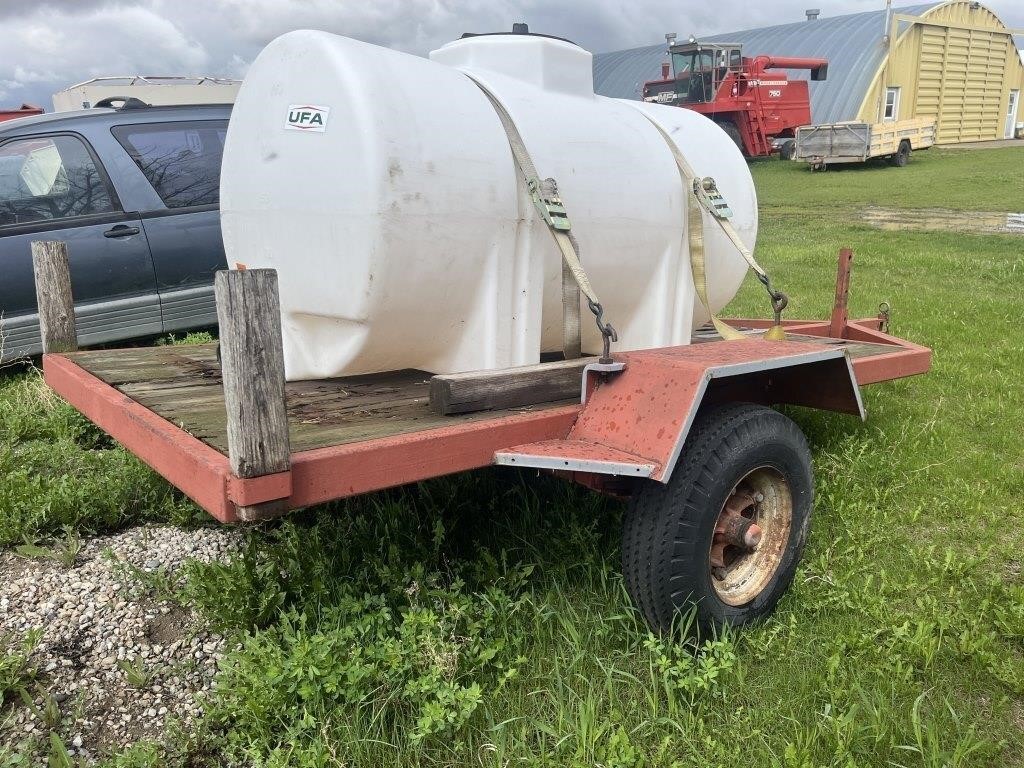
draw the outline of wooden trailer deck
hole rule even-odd
[[[371,375],[286,383],[286,397],[291,448],[296,452],[382,438],[574,404],[574,400],[523,408],[443,416],[433,413],[428,402],[430,374],[415,369]],[[85,351],[67,354],[66,359],[222,454],[228,454],[226,410],[220,368],[216,358],[217,344],[170,346]]]

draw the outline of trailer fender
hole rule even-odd
[[[587,371],[584,386],[584,406],[566,437],[508,448],[495,454],[495,464],[601,475],[647,478],[666,484],[682,455],[682,448],[700,408],[730,402],[749,402],[767,405],[798,405],[865,417],[865,411],[851,361],[845,349],[790,341],[769,342],[758,338],[741,341],[709,342],[681,347],[625,353],[615,359],[625,364],[621,372]]]

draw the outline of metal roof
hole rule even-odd
[[[785,56],[820,57],[830,60],[827,80],[810,83],[812,117],[817,123],[854,119],[876,73],[884,62],[886,50],[883,40],[886,10],[879,10],[793,23],[698,38],[708,42],[737,42],[742,44],[744,56],[752,57],[761,54]],[[660,77],[660,65],[666,58],[666,44],[662,44],[594,55],[595,93],[616,98],[639,99],[643,82]],[[943,3],[934,2],[894,9],[893,13],[921,15]],[[789,79],[808,79],[809,72],[790,70]]]

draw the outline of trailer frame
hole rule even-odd
[[[547,471],[600,492],[630,499],[623,525],[622,563],[626,589],[654,631],[673,632],[679,612],[694,608],[699,629],[741,625],[768,616],[791,582],[807,539],[814,489],[811,452],[799,426],[769,405],[798,405],[866,417],[859,386],[924,373],[930,366],[931,350],[887,334],[888,312],[851,323],[847,312],[852,251],[841,250],[832,317],[820,322],[785,321],[785,340],[764,337],[773,320],[732,320],[748,338],[724,341],[712,331],[698,331],[687,345],[617,353],[612,361],[580,359],[434,381],[421,370],[285,383],[276,272],[272,270],[236,270],[216,275],[220,345],[153,346],[132,349],[77,351],[67,249],[63,243],[33,243],[47,385],[218,520],[228,523],[268,519],[302,507],[495,464]],[[479,402],[496,410],[470,410]],[[502,375],[516,383],[502,388]]]
[[[620,373],[585,371],[582,398],[442,417],[430,409],[430,374],[413,371],[370,377],[287,384],[288,426],[294,447],[286,447],[285,470],[245,476],[234,470],[225,422],[209,414],[223,413],[224,389],[215,345],[46,353],[43,358],[44,380],[54,391],[219,521],[227,523],[272,517],[298,508],[495,464],[533,467],[555,471],[595,489],[621,493],[623,482],[646,476],[667,483],[695,414],[706,404],[740,400],[771,405],[790,404],[863,415],[859,386],[920,374],[930,369],[930,349],[885,333],[887,316],[849,321],[846,310],[852,251],[840,252],[835,305],[829,321],[784,320],[787,341],[771,342],[758,338],[772,323],[763,319],[734,319],[729,322],[751,335],[748,341],[722,341],[710,332],[697,333],[690,345],[618,354],[615,359],[626,368]],[[615,410],[639,426],[624,438],[607,414]],[[359,400],[361,390],[379,385],[394,395]],[[243,429],[256,430],[266,414],[248,414]],[[636,406],[653,387],[661,392],[639,412]],[[229,273],[241,280],[254,279],[253,271]],[[317,434],[316,420],[336,422]],[[246,374],[239,386],[247,386],[255,374]],[[660,408],[660,416],[652,420],[647,413]],[[68,349],[68,341],[46,343]]]

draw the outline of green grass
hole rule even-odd
[[[182,522],[197,518],[197,510],[165,482],[79,414],[46,386],[39,370],[13,367],[0,375],[0,546],[34,544],[60,534],[65,543],[73,541],[70,529],[88,534],[116,529],[146,519]]]
[[[795,583],[769,622],[693,646],[652,637],[630,610],[618,571],[618,532],[623,506],[555,480],[526,473],[480,472],[318,508],[248,531],[244,555],[230,564],[192,565],[177,599],[195,606],[239,644],[223,662],[219,683],[198,729],[171,737],[166,748],[142,744],[110,763],[123,766],[250,764],[265,766],[736,766],[1024,766],[1024,582],[1021,578],[1024,394],[1024,344],[1019,319],[1024,300],[1024,238],[933,232],[883,232],[858,223],[855,210],[864,205],[1024,211],[1024,153],[1000,150],[918,152],[905,170],[879,166],[813,175],[797,164],[757,163],[753,168],[763,209],[758,257],[793,300],[789,317],[827,316],[839,246],[855,248],[852,314],[873,315],[881,299],[893,306],[893,331],[935,349],[931,374],[866,389],[867,424],[839,415],[793,411],[814,446],[818,500],[809,544]],[[187,505],[61,405],[48,401],[30,374],[6,381],[0,394],[0,437],[19,492],[13,518],[0,505],[0,530],[8,543],[56,531],[67,521],[92,530],[188,511]],[[88,470],[75,483],[95,483],[76,516],[54,501],[67,465]],[[764,295],[750,280],[728,313],[765,314]],[[32,486],[26,471],[46,474],[49,482]],[[37,513],[35,497],[61,512]],[[115,469],[87,456],[108,453]]]

